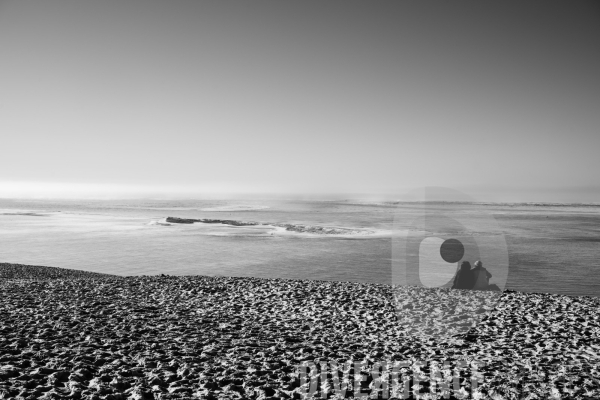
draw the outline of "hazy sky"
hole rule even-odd
[[[498,200],[600,201],[600,3],[580,1],[453,2],[353,1],[257,1],[20,0],[0,2],[0,129],[2,152],[0,159],[0,196],[104,190],[133,192],[151,190],[325,193],[338,192],[390,193],[416,186],[449,186],[487,194]]]

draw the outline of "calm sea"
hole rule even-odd
[[[331,280],[383,283],[391,283],[391,245],[395,213],[409,214],[415,211],[411,204],[369,203],[346,201],[251,200],[220,201],[212,200],[163,201],[154,200],[102,201],[46,201],[0,200],[0,261],[78,269],[124,275],[149,275],[163,273],[177,275],[214,275]],[[510,270],[507,287],[513,290],[596,296],[600,294],[600,205],[500,204],[450,204],[443,207],[469,207],[475,213],[484,211],[493,215],[505,235],[509,252]],[[191,218],[203,218],[353,229],[349,234],[326,234],[291,232],[279,227],[266,225],[245,227],[216,224],[164,224],[167,216]]]

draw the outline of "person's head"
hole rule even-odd
[[[471,266],[469,262],[467,261],[463,261],[461,264],[461,270],[470,270],[471,268]]]
[[[481,268],[483,265],[481,261],[479,260],[478,260],[474,263],[474,267],[477,268]]]

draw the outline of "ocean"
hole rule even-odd
[[[121,275],[211,275],[351,281],[374,283],[392,283],[392,241],[396,234],[395,217],[416,215],[416,209],[412,203],[264,199],[260,200],[97,200],[75,201],[1,199],[0,204],[0,261],[5,262],[79,269]],[[600,295],[600,205],[556,204],[449,204],[436,205],[451,214],[457,208],[474,214],[485,213],[493,216],[504,235],[508,252],[509,270],[506,288],[519,291],[596,296]],[[167,223],[168,217],[237,221],[235,223],[199,223],[187,224]],[[241,222],[252,222],[260,224],[243,226]]]

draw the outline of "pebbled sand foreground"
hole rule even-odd
[[[492,313],[466,334],[439,340],[414,334],[395,311],[391,286],[345,282],[194,276],[118,277],[67,270],[0,264],[0,398],[23,399],[178,399],[182,398],[231,399],[279,399],[312,397],[345,398],[369,395],[375,398],[471,398],[486,399],[553,398],[600,399],[600,298],[504,292]],[[419,302],[418,288],[402,288],[407,297]],[[342,367],[334,380],[334,366]]]
[[[0,280],[5,279],[17,280],[21,279],[26,280],[38,280],[61,279],[115,279],[122,278],[119,276],[106,274],[86,271],[52,267],[26,265],[20,264],[0,263]]]

